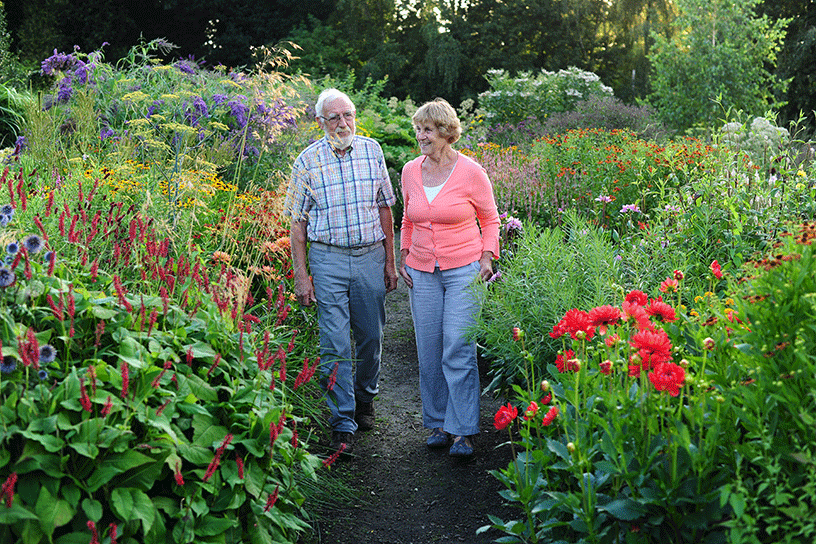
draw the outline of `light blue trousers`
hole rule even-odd
[[[336,382],[330,390],[326,390],[327,403],[331,412],[330,423],[333,430],[353,433],[358,429],[354,419],[355,401],[372,402],[378,391],[385,311],[384,302],[386,293],[384,275],[386,253],[382,244],[363,254],[349,253],[334,247],[312,244],[309,251],[310,268],[313,278],[318,307],[322,382],[324,389],[333,370],[337,365]],[[355,339],[354,351],[356,358],[352,356],[351,333]]]
[[[410,293],[410,302],[414,324],[419,365],[420,387],[423,411],[423,425],[428,428],[443,428],[446,432],[458,436],[467,436],[479,433],[479,402],[480,390],[476,346],[475,341],[467,341],[466,333],[473,324],[480,308],[480,300],[470,286],[480,270],[479,261],[455,269],[441,270],[437,267],[432,274],[405,267],[414,283]]]

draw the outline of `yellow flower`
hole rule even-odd
[[[126,102],[140,102],[145,100],[149,98],[148,95],[141,91],[135,91],[130,93],[123,95],[122,100]]]
[[[806,173],[801,169],[800,168],[797,172],[797,175],[801,177],[806,177]]]

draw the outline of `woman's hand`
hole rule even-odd
[[[493,252],[489,251],[484,251],[479,261],[480,269],[479,276],[485,281],[489,280],[494,274],[492,267]]]
[[[402,250],[400,257],[400,264],[399,273],[409,288],[413,288],[413,283],[412,279],[410,275],[406,269],[405,261],[410,250]]]

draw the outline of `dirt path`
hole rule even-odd
[[[398,289],[387,296],[387,319],[379,395],[376,400],[377,425],[374,430],[358,435],[353,458],[336,464],[333,468],[356,492],[351,504],[337,504],[316,523],[309,544],[376,544],[489,543],[502,534],[493,530],[477,535],[476,529],[489,524],[488,513],[506,520],[519,516],[498,494],[504,486],[487,471],[506,467],[510,459],[509,445],[498,446],[506,441],[506,434],[498,432],[493,425],[493,416],[501,401],[488,395],[481,397],[481,433],[475,441],[476,453],[472,459],[464,461],[449,457],[446,449],[439,451],[429,450],[424,443],[428,431],[422,427],[415,342],[408,298],[408,289],[401,280]],[[482,387],[489,383],[482,368]]]

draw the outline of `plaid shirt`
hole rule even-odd
[[[325,137],[307,147],[294,162],[285,208],[288,215],[297,220],[308,219],[307,236],[309,240],[346,248],[369,245],[385,239],[380,221],[379,208],[392,206],[396,200],[380,145],[373,139],[355,135],[351,146],[343,157],[338,155]]]

